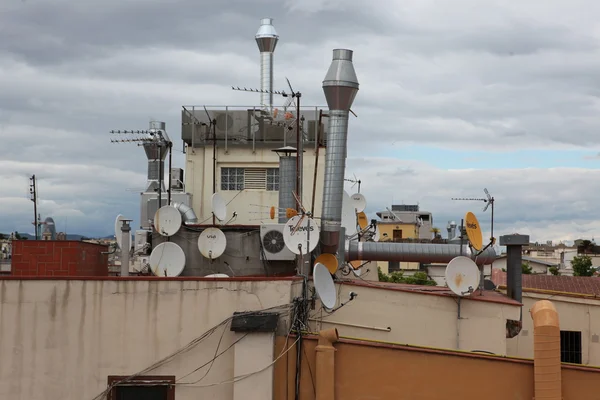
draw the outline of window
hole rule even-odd
[[[400,229],[394,229],[393,232],[393,239],[394,241],[402,239],[403,235],[402,234],[402,230]]]
[[[279,168],[268,168],[267,171],[267,175],[266,190],[271,191],[278,191],[279,189]]]
[[[221,190],[244,190],[244,168],[221,168]]]
[[[274,191],[279,191],[279,168],[235,168],[221,167],[221,190],[238,190],[248,189]]]
[[[582,363],[582,353],[581,332],[577,331],[560,331],[560,342],[561,358],[561,362],[580,364]]]
[[[128,378],[127,376],[108,376],[108,383],[109,387],[114,385],[108,395],[108,400],[175,400],[175,376],[137,376],[119,384],[118,382]]]

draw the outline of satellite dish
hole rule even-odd
[[[198,247],[201,254],[206,258],[211,259],[215,259],[221,256],[224,252],[226,247],[227,241],[225,236],[223,232],[218,228],[207,228],[199,235],[198,242]]]
[[[338,267],[338,261],[335,255],[327,253],[324,253],[320,255],[315,259],[315,263],[318,263],[323,264],[332,275],[337,271]]]
[[[186,260],[185,254],[180,246],[173,242],[163,242],[155,247],[149,257],[149,263],[151,271],[157,276],[166,276],[170,277],[179,276],[182,272],[185,266]]]
[[[332,309],[335,307],[337,294],[333,279],[327,267],[320,263],[315,263],[313,270],[313,279],[315,290],[322,303],[325,308]]]
[[[363,212],[358,212],[357,214],[358,224],[362,231],[363,230],[368,226],[368,219],[365,213]]]
[[[114,228],[115,235],[115,239],[119,248],[122,248],[122,233],[121,229],[123,220],[128,220],[123,215],[119,214],[116,218],[115,223],[115,230]],[[134,243],[133,242],[130,237],[130,243]]]
[[[365,196],[360,193],[356,193],[351,196],[352,203],[356,213],[360,213],[364,211],[366,207],[367,204]]]
[[[480,279],[478,266],[470,258],[463,256],[458,256],[451,260],[446,267],[445,275],[446,283],[452,292],[459,296],[469,296],[472,292],[478,288]]]
[[[479,251],[482,249],[483,245],[482,233],[480,225],[475,215],[471,212],[467,212],[465,217],[465,221],[467,236],[471,245],[475,250]]]
[[[307,254],[315,249],[319,240],[319,231],[316,222],[310,218],[302,216],[294,216],[288,220],[284,227],[283,234],[285,244],[288,249],[295,254]]]
[[[377,242],[378,240],[379,242],[380,237],[380,233],[379,228],[377,225],[375,228],[375,232],[373,236],[373,240]]]
[[[206,275],[205,278],[229,278],[229,276],[227,274],[218,273],[214,274]]]
[[[342,217],[341,226],[345,228],[345,236],[351,236],[357,233],[357,229],[356,212],[353,205],[352,200],[348,194],[344,191],[342,206]]]
[[[182,223],[182,219],[181,214],[174,206],[167,205],[158,209],[155,214],[154,219],[154,226],[157,232],[163,236],[171,236],[178,232],[180,228]]]
[[[227,213],[227,205],[223,197],[218,193],[214,193],[211,200],[212,204],[212,211],[215,217],[220,221],[224,221],[226,217]]]

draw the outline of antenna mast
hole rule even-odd
[[[484,188],[484,192],[487,198],[452,198],[452,200],[459,201],[482,201],[486,203],[486,204],[482,211],[485,212],[491,205],[491,241],[495,242],[494,233],[494,206],[495,200],[493,196],[492,197],[487,189],[488,188]]]
[[[39,240],[38,231],[39,223],[38,219],[37,208],[37,183],[35,175],[30,176],[30,190],[31,200],[34,204],[34,220],[35,240]]]

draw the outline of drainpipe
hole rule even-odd
[[[323,89],[329,109],[327,144],[324,173],[324,182],[322,212],[321,219],[322,223],[320,240],[322,253],[335,254],[338,248],[342,213],[342,203],[344,187],[345,167],[347,152],[347,143],[349,111],[357,93],[359,86],[352,61],[353,51],[345,49],[334,49],[333,54],[333,59],[323,82]]]
[[[338,332],[336,328],[331,328],[319,332],[318,344],[315,349],[316,353],[316,400],[335,400],[335,361],[334,357],[336,349],[332,345],[337,342],[339,338]]]
[[[507,260],[506,264],[507,274],[507,296],[514,300],[522,304],[522,246],[529,244],[529,235],[511,234],[513,235],[505,235],[500,237],[500,246],[507,246]],[[512,338],[518,335],[522,328],[522,308],[519,321],[511,320],[507,320],[506,327],[506,338]]]
[[[558,314],[553,304],[547,300],[542,300],[535,303],[530,312],[533,321],[534,331],[534,396],[535,400],[562,400],[561,372],[560,341],[560,327]]]

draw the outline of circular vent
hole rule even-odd
[[[221,113],[216,116],[216,128],[223,131],[227,128],[231,130],[233,127],[233,123],[234,123],[233,119],[231,115],[225,113]]]
[[[282,233],[276,230],[272,230],[268,232],[263,236],[263,246],[267,252],[275,254],[281,252],[285,246],[284,238]]]

